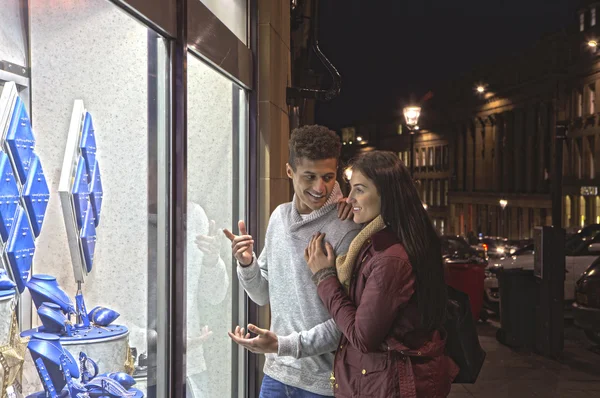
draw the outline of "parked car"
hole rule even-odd
[[[599,258],[591,264],[579,279],[575,286],[575,301],[573,304],[573,313],[575,325],[584,329],[587,337],[596,344],[600,344],[600,258]],[[600,242],[594,244],[600,246]]]
[[[485,261],[485,254],[480,253],[469,245],[463,237],[454,235],[445,235],[441,237],[442,253],[445,262],[467,261],[473,261],[479,264],[483,264]]]
[[[565,244],[566,268],[564,295],[566,302],[573,302],[575,298],[575,284],[581,275],[600,254],[600,245],[595,245],[600,243],[600,225],[595,224],[584,228],[567,240]],[[490,261],[488,268],[486,269],[485,292],[484,298],[486,306],[494,311],[498,311],[500,298],[499,293],[497,274],[499,270],[503,268],[508,269],[523,268],[521,269],[533,269],[534,257],[534,245],[528,245],[516,251],[512,255]]]
[[[510,244],[506,238],[496,237],[483,237],[478,240],[480,241],[473,247],[480,252],[487,252],[487,256],[491,259],[499,259],[507,255],[512,254],[519,248]]]

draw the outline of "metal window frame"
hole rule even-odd
[[[167,346],[159,350],[159,360],[163,359],[167,370],[158,373],[158,396],[182,397],[186,395],[186,377],[185,348],[187,319],[185,281],[186,263],[187,173],[187,56],[189,52],[201,58],[246,90],[248,97],[248,127],[246,164],[248,169],[246,176],[248,195],[246,207],[250,233],[257,237],[259,229],[257,216],[258,180],[249,177],[257,174],[258,166],[258,94],[257,54],[258,40],[258,0],[248,0],[248,46],[240,40],[199,0],[109,0],[169,40],[169,63],[170,71],[168,103],[170,129],[163,141],[166,146],[162,153],[165,158],[165,169],[159,177],[166,188],[166,202],[161,204],[166,208],[166,216],[161,224],[167,232],[163,238],[165,250],[161,260],[166,273],[168,292],[159,292],[159,297],[165,297],[167,312],[159,329],[166,335],[161,339]],[[258,360],[254,354],[244,355],[245,375],[239,375],[239,395],[254,397],[258,390]],[[244,296],[249,322],[257,322],[257,307]]]

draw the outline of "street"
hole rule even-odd
[[[572,398],[600,397],[600,350],[587,340],[583,332],[577,329],[569,321],[565,326],[565,348],[563,358],[559,361],[550,360],[535,354],[515,351],[497,342],[495,336],[500,324],[498,318],[492,318],[486,323],[480,323],[478,328],[481,342],[487,353],[486,361],[476,383],[472,385],[453,385],[450,398],[483,397],[487,398],[558,397]]]

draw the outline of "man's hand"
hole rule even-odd
[[[212,266],[216,265],[219,259],[220,251],[216,228],[216,224],[214,220],[210,220],[208,235],[197,235],[195,242],[196,246],[204,253],[203,261],[203,265]]]
[[[333,248],[328,241],[324,246],[323,242],[325,235],[323,232],[312,236],[310,243],[305,250],[304,257],[309,267],[314,274],[323,269],[335,266],[336,257]]]
[[[235,235],[225,228],[223,231],[225,235],[232,243],[232,253],[236,260],[243,266],[248,266],[252,264],[253,258],[253,239],[251,235],[248,235],[244,221],[239,221],[238,224],[239,230],[241,235]]]
[[[237,344],[245,348],[251,352],[259,354],[276,353],[278,352],[278,338],[276,334],[268,330],[259,328],[256,325],[248,324],[248,331],[257,334],[257,337],[252,338],[249,332],[245,334],[244,328],[236,327],[234,332],[228,332],[229,337]]]
[[[213,334],[213,333],[209,328],[208,326],[204,326],[200,331],[200,335],[192,338],[189,340],[188,345],[202,344],[208,340]]]
[[[353,218],[352,207],[352,205],[346,202],[346,198],[343,198],[338,201],[338,218],[342,220],[349,220]]]

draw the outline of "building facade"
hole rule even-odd
[[[567,29],[545,36],[525,51],[505,58],[491,66],[480,68],[436,90],[434,99],[424,105],[420,124],[426,128],[414,136],[414,161],[415,179],[438,230],[442,233],[466,235],[470,233],[504,237],[517,240],[533,238],[534,226],[552,225],[552,211],[553,168],[556,145],[563,145],[562,226],[570,232],[590,223],[600,223],[599,173],[600,133],[597,82],[600,78],[600,53],[589,42],[599,37],[596,16],[600,2],[584,1],[576,17]],[[377,148],[396,151],[405,163],[410,164],[410,135],[389,129],[388,134],[378,135]],[[556,124],[567,124],[568,134],[565,140],[556,140]]]

